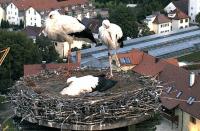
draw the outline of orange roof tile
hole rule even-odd
[[[25,10],[29,8],[30,7],[32,7],[37,10],[49,10],[56,9],[67,6],[82,4],[84,4],[88,3],[88,0],[68,0],[60,1],[60,2],[56,0],[10,0],[10,2],[14,3],[19,9],[20,10]],[[7,1],[3,0],[0,0],[0,3],[4,3]]]
[[[45,64],[45,69],[44,66],[43,64],[36,64],[28,65],[24,65],[24,76],[32,75],[36,75],[42,71],[42,70],[46,69],[51,70],[56,70],[60,68],[66,68],[68,67],[67,63],[62,63],[58,64]],[[73,68],[71,69],[79,67],[79,64],[72,64],[71,62],[70,67],[71,68]]]
[[[148,54],[143,52],[136,49],[134,49],[130,52],[121,54],[118,54],[118,59],[126,57],[130,58],[131,64],[131,65],[135,65],[135,67],[133,67],[133,71],[138,73],[144,75],[154,76],[161,72],[165,66],[165,65],[170,64],[174,64],[172,65],[178,66],[178,62],[177,60],[172,58],[168,59],[159,59],[152,56]],[[126,66],[126,64],[121,64],[121,66]]]
[[[167,23],[172,21],[169,19],[169,18],[162,14],[158,14],[153,22],[153,23],[158,24]]]

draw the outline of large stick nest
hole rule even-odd
[[[23,118],[22,120],[30,118],[32,119],[32,122],[39,123],[39,121],[43,120],[56,123],[62,128],[63,124],[69,125],[73,124],[80,125],[94,125],[108,123],[113,123],[124,120],[134,118],[139,118],[148,115],[157,111],[160,105],[159,100],[159,96],[161,93],[161,89],[158,81],[153,78],[145,76],[141,76],[135,73],[131,72],[114,72],[114,77],[113,79],[118,81],[117,85],[111,89],[104,92],[94,92],[80,95],[75,97],[66,96],[62,96],[58,93],[67,86],[66,82],[67,78],[64,71],[45,71],[35,76],[24,77],[17,81],[13,87],[13,91],[10,95],[13,104],[17,115]],[[95,74],[95,75],[104,73],[108,72],[105,70],[77,70],[73,71],[72,75],[80,76],[88,74]]]

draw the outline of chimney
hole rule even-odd
[[[77,51],[76,52],[76,65],[77,63],[80,67],[81,61],[81,51],[79,50]]]
[[[159,62],[159,58],[156,57],[155,59],[155,63]]]
[[[144,49],[143,52],[147,54],[148,54],[148,50],[146,49]]]
[[[192,87],[194,85],[195,81],[195,74],[196,73],[192,72],[190,74],[190,87]]]
[[[44,71],[46,68],[46,61],[42,61],[42,65],[41,65]]]

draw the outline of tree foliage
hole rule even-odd
[[[47,38],[48,37],[42,36],[38,36],[36,39],[36,44],[38,45],[40,54],[42,55],[42,60],[44,60],[48,63],[53,62],[57,60],[59,56],[60,55],[56,52],[55,47],[52,41]]]
[[[132,9],[124,7],[125,6],[118,6],[118,7],[110,9],[110,20],[112,23],[116,23],[117,24],[121,27],[125,37],[133,37],[131,38],[137,37],[138,31],[138,25],[137,25],[135,16],[132,11],[133,11]]]
[[[200,24],[200,13],[198,13],[195,19],[196,22]]]
[[[0,30],[0,50],[5,49],[3,48],[9,47],[11,48],[9,53],[8,54],[8,55],[0,68],[0,91],[1,93],[5,93],[10,86],[12,85],[13,81],[14,81],[18,79],[22,76],[23,76],[23,65],[26,64],[31,64],[38,63],[41,61],[41,57],[37,46],[33,43],[32,44],[32,40],[28,39],[26,35],[22,33],[18,32],[9,32],[4,30]]]
[[[1,28],[3,29],[10,28],[10,25],[8,21],[7,20],[3,20],[2,18],[1,23]]]

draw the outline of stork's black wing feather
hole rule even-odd
[[[123,42],[125,39],[125,37],[123,35],[122,38],[118,39],[118,42],[120,45],[119,44],[120,48],[123,48],[124,44]]]
[[[84,28],[86,29],[80,32],[77,32],[69,34],[69,35],[74,36],[80,38],[86,38],[91,40],[92,42],[97,43],[93,36],[93,35],[90,29],[88,28]]]
[[[117,84],[117,81],[112,80],[108,79],[107,79],[104,77],[99,77],[99,81],[98,84],[94,90],[94,91],[98,91],[101,92],[107,90],[111,88]]]

